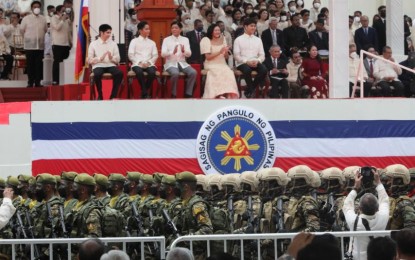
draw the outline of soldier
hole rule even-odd
[[[29,181],[34,179],[34,177],[29,175],[24,175],[22,174],[17,177],[19,182],[18,188],[21,198],[21,207],[22,205],[24,209],[28,209],[29,205],[31,202],[31,198],[30,198],[28,193],[29,189]]]
[[[35,192],[36,188],[36,179],[34,178],[32,179],[30,179],[28,183],[29,183],[28,192],[28,196],[31,200],[31,201],[28,206],[30,211],[39,203],[36,198]]]
[[[214,233],[208,210],[208,203],[199,196],[195,194],[196,190],[196,185],[197,179],[193,173],[185,171],[175,175],[176,181],[176,186],[180,189],[183,207],[180,218],[183,235],[205,235]],[[206,259],[206,243],[193,243],[193,252],[195,256],[195,259]]]
[[[129,197],[129,202],[133,202],[137,203],[140,199],[140,195],[138,193],[138,189],[137,189],[141,175],[142,175],[142,173],[136,172],[127,172],[126,177],[126,181],[124,184],[124,191]]]
[[[342,175],[342,170],[336,167],[332,167],[321,171],[320,177],[321,179],[321,185],[319,189],[320,193],[325,196],[324,197],[323,205],[320,209],[320,225],[321,231],[340,231],[339,224],[336,220],[336,213],[339,210],[337,200],[341,200],[340,198],[344,196],[341,193],[342,189],[345,184],[345,178],[343,174]]]
[[[210,196],[210,188],[209,183],[208,176],[207,176],[203,174],[198,174],[194,176],[196,176],[197,180],[196,194],[206,199]]]
[[[138,189],[140,192],[140,200],[138,204],[138,212],[140,216],[143,221],[143,226],[144,230],[140,231],[145,235],[147,235],[150,227],[149,215],[148,215],[150,207],[150,203],[154,198],[154,196],[150,194],[150,189],[153,183],[153,179],[152,175],[148,174],[143,174],[140,178]]]
[[[235,214],[235,209],[239,207],[238,203],[242,198],[240,190],[241,190],[240,177],[240,173],[232,173],[230,174],[226,174],[221,177],[220,184],[225,194],[224,198],[226,198],[226,203],[224,206],[228,212],[228,218],[229,228],[228,232],[233,233],[237,224],[238,219],[236,218],[237,214]],[[238,227],[240,229],[240,223]]]
[[[308,166],[302,165],[298,165],[288,170],[288,176],[291,180],[290,185],[289,183],[291,197],[290,198],[287,215],[288,215],[285,224],[286,229],[292,232],[315,232],[320,230],[319,210],[317,202],[311,195],[311,191],[319,186],[321,182],[317,180],[315,174]]]
[[[154,173],[153,176],[153,183],[150,188],[150,193],[154,198],[149,203],[149,210],[150,230],[149,235],[152,236],[158,236],[163,234],[161,228],[160,223],[156,221],[155,223],[155,217],[162,218],[162,214],[161,213],[163,207],[164,209],[165,202],[166,204],[165,200],[160,197],[159,189],[161,184],[162,178],[167,175],[166,174],[160,173]]]
[[[93,177],[96,183],[94,191],[94,196],[95,194],[94,201],[98,204],[104,206],[110,205],[109,204],[111,197],[107,194],[107,189],[109,185],[108,177],[102,174],[98,173],[93,173]]]
[[[56,183],[56,190],[55,195],[59,197],[60,195],[58,190],[60,186],[61,176],[59,175],[52,175],[55,177]]]
[[[408,196],[409,197],[413,200],[414,200],[415,196],[415,168],[409,168],[408,171],[409,169],[410,176],[410,180]]]
[[[63,171],[61,174],[60,182],[59,183],[58,190],[59,194],[64,200],[63,205],[64,203],[64,214],[65,216],[71,212],[72,208],[76,205],[77,201],[73,196],[72,191],[71,193],[73,182],[74,180],[77,175],[77,173],[72,171],[68,171],[68,172]]]
[[[390,197],[390,207],[389,221],[387,227],[388,230],[415,229],[415,210],[414,205],[412,201],[407,195],[408,189],[408,185],[410,182],[410,177],[409,170],[403,165],[399,164],[389,165],[389,166],[385,168],[385,173],[388,179],[386,186],[386,188]]]
[[[258,215],[261,215],[261,210],[263,210],[263,205],[258,194],[258,187],[259,181],[257,178],[257,173],[253,171],[246,171],[241,173],[240,177],[241,183],[241,190],[243,194],[245,202],[246,207],[246,211],[243,213],[242,220],[246,223],[242,229],[236,231],[236,232],[249,233],[256,233],[260,230],[257,224],[256,226],[256,220]]]
[[[96,183],[93,177],[85,173],[80,173],[75,177],[74,182],[72,188],[72,192],[74,196],[78,201],[71,213],[68,217],[68,221],[72,228],[70,233],[70,237],[74,238],[87,237],[102,237],[101,222],[101,213],[99,209],[95,204],[92,198],[92,195],[95,188]]]
[[[219,203],[223,202],[224,196],[224,192],[220,183],[221,181],[222,175],[217,173],[218,174],[211,174],[207,176],[210,193],[207,199],[210,204],[210,205],[215,206]]]
[[[127,194],[123,192],[124,190],[124,184],[126,180],[126,179],[122,174],[116,173],[111,173],[108,178],[109,184],[108,188],[108,192],[111,197],[109,204],[110,207],[119,211],[125,216],[127,214],[125,210],[128,210],[128,203],[129,199]]]

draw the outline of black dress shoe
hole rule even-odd
[[[187,94],[186,93],[184,97],[187,98],[192,98],[194,96]]]
[[[103,97],[102,96],[98,96],[96,100],[103,100]]]
[[[253,97],[253,93],[248,91],[244,91],[246,92],[244,94],[247,99],[249,99]]]

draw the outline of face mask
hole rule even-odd
[[[149,190],[149,193],[154,196],[157,196],[158,194],[158,187],[154,185],[152,185]]]
[[[165,199],[167,198],[167,194],[165,189],[160,189],[159,192],[160,198]]]
[[[313,5],[315,9],[320,9],[318,8],[322,5],[319,3],[314,3]]]
[[[232,10],[227,10],[224,12],[228,15],[231,15],[232,14]]]
[[[80,196],[79,195],[79,189],[78,191],[79,187],[78,186],[78,189],[74,190],[72,190],[73,197],[78,200],[79,200]]]
[[[266,6],[262,6],[261,5],[260,10],[266,10],[268,8]]]
[[[246,12],[246,14],[250,14],[254,11],[251,9],[247,9]]]
[[[356,17],[358,16],[354,17],[354,21],[355,23],[359,23],[360,21],[360,17]]]
[[[110,184],[108,188],[108,193],[111,197],[112,196],[115,194],[113,188],[114,190],[114,185],[112,185]]]
[[[71,8],[66,8],[65,11],[68,15],[69,14],[71,13]]]
[[[197,30],[195,31],[202,32],[203,31],[203,27],[199,27],[195,29]]]
[[[292,12],[295,12],[296,10],[296,6],[292,6],[288,9]]]
[[[136,20],[137,19],[137,15],[135,14],[131,16],[132,21],[133,20]]]
[[[51,17],[53,17],[54,13],[52,12],[50,12],[49,15]]]
[[[60,187],[59,185],[58,191],[59,195],[64,198],[68,197],[67,196],[67,190],[65,185],[61,185]]]
[[[287,20],[287,16],[281,16],[280,20],[283,22],[285,22]]]
[[[14,188],[13,191],[14,189],[14,194],[18,196],[22,195],[22,188]]]
[[[303,5],[303,1],[299,0],[301,1],[297,1],[297,5],[302,6]]]
[[[33,12],[35,15],[39,15],[40,13],[40,8],[35,8],[34,7]]]
[[[130,187],[130,183],[125,183],[123,187],[123,189],[124,193],[129,194],[130,190],[131,190]]]
[[[282,17],[276,17],[277,22],[280,22],[281,18]]]
[[[212,5],[215,7],[213,8],[218,8],[220,6],[217,4]]]
[[[184,22],[184,24],[189,25],[191,24],[191,20],[189,19],[185,19]]]
[[[45,199],[46,195],[43,189],[36,189],[35,196],[37,201],[41,202],[42,201]]]
[[[134,4],[135,3],[129,3],[129,9],[133,9],[135,7]]]

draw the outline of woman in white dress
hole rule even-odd
[[[260,10],[259,14],[258,12],[259,18],[259,19],[257,23],[257,27],[258,37],[261,37],[263,31],[269,28],[269,14],[267,10]]]
[[[200,43],[200,53],[205,55],[204,69],[207,70],[206,82],[205,83],[203,98],[239,98],[239,94],[234,74],[232,70],[228,66],[226,60],[228,56],[229,47],[218,25],[212,24],[207,31],[206,37],[203,38]]]

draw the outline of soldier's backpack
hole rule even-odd
[[[229,231],[230,225],[228,216],[228,212],[222,208],[209,205],[206,201],[200,198],[201,199],[197,199],[193,200],[191,206],[190,204],[190,209],[192,209],[194,204],[199,203],[197,202],[202,202],[206,204],[208,208],[207,208],[211,221],[213,228],[213,233],[218,233],[216,234],[224,233],[228,233]]]
[[[101,224],[102,236],[105,237],[123,237],[125,232],[124,230],[125,228],[125,222],[124,215],[118,210],[112,208],[108,205],[104,205],[98,202],[98,206],[100,210],[101,214]]]

